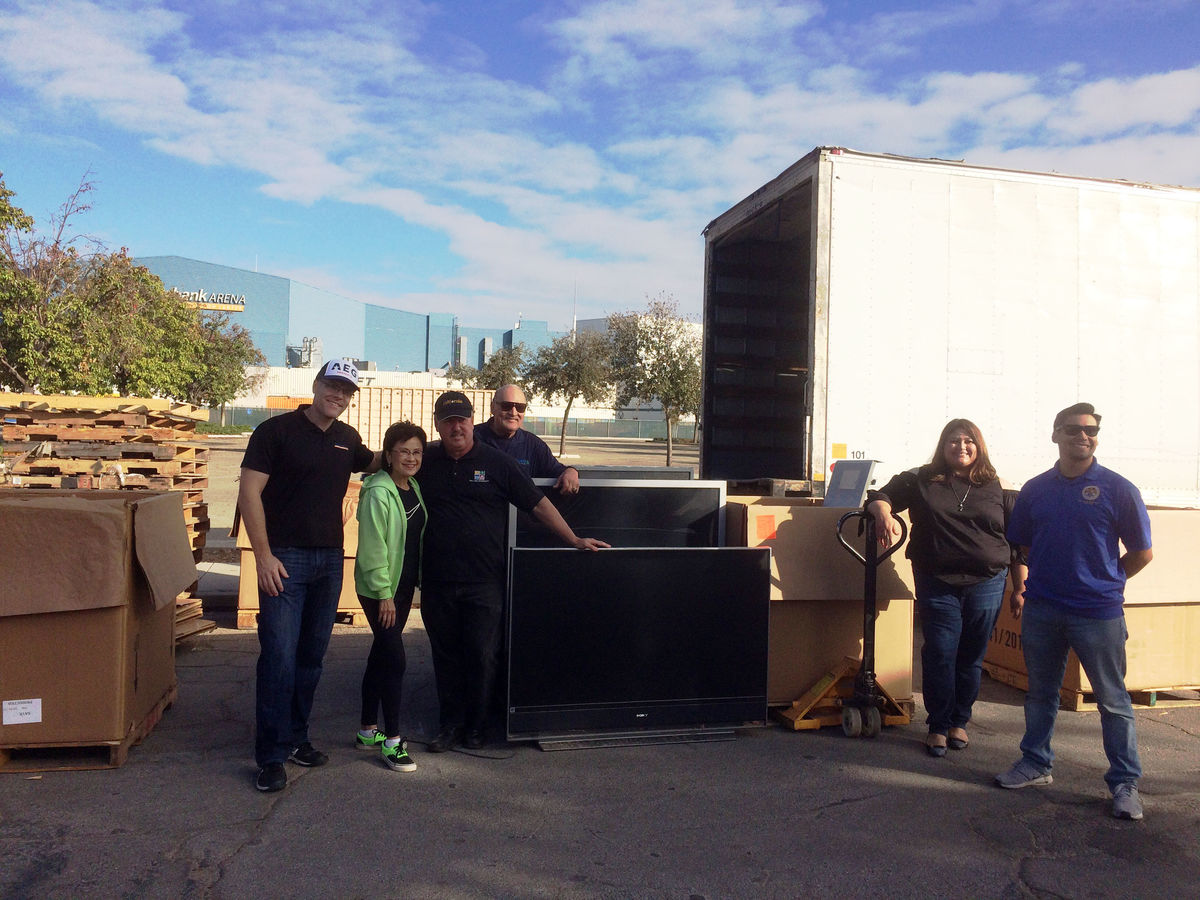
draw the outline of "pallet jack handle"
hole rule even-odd
[[[846,704],[853,710],[871,711],[869,722],[876,723],[868,726],[865,736],[874,736],[878,731],[878,706],[883,702],[875,681],[875,623],[877,612],[877,571],[879,564],[900,549],[907,538],[908,529],[903,519],[896,519],[902,529],[899,539],[881,553],[879,549],[875,517],[864,510],[853,510],[840,517],[836,526],[836,535],[840,545],[865,566],[863,621],[863,656],[855,681],[853,699]],[[854,518],[859,518],[859,535],[865,534],[865,556],[846,540],[843,533],[844,524]],[[859,719],[851,713],[842,723],[847,734],[858,733],[862,727],[852,725]]]

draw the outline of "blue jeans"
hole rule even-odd
[[[1110,764],[1105,780],[1111,791],[1123,783],[1135,783],[1142,774],[1138,753],[1135,725],[1130,697],[1125,687],[1127,629],[1123,616],[1113,619],[1092,619],[1068,612],[1050,602],[1026,601],[1022,616],[1022,645],[1029,681],[1025,704],[1026,731],[1020,746],[1024,759],[1042,772],[1050,772],[1054,757],[1050,744],[1060,700],[1059,693],[1063,680],[1069,648],[1074,649],[1091,684],[1100,713],[1104,749]]]
[[[963,728],[970,721],[973,705],[979,692],[983,658],[1001,606],[1007,570],[983,582],[967,585],[952,585],[921,572],[913,572],[923,637],[922,660],[922,688],[930,733],[946,734],[950,727]]]
[[[260,655],[257,662],[255,755],[258,765],[285,761],[293,749],[308,740],[308,722],[336,614],[342,582],[344,560],[342,548],[271,548],[289,575],[283,582],[283,590],[276,598],[259,591],[258,635],[260,643]]]

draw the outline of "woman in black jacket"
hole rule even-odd
[[[969,744],[965,728],[979,690],[983,657],[1003,599],[1006,577],[1010,573],[1014,593],[1023,593],[1027,568],[1005,538],[1006,526],[1017,492],[1002,483],[989,459],[984,438],[975,424],[962,418],[951,420],[943,429],[930,464],[897,475],[880,490],[868,492],[865,508],[874,516],[881,545],[890,546],[901,530],[893,515],[907,508],[912,522],[912,536],[906,553],[912,564],[922,635],[922,686],[929,730],[925,745],[931,756],[944,757],[947,746],[961,750]]]

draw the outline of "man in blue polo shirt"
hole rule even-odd
[[[1123,612],[1125,582],[1153,559],[1149,518],[1138,488],[1094,459],[1101,419],[1090,403],[1077,403],[1057,413],[1051,438],[1059,447],[1059,460],[1054,468],[1026,482],[1019,495],[1008,526],[1008,540],[1027,549],[1029,570],[1024,593],[1011,597],[1013,615],[1022,616],[1022,645],[1029,683],[1025,704],[1026,731],[1020,745],[1022,758],[994,780],[1003,789],[1050,784],[1054,754],[1050,747],[1069,648],[1075,651],[1093,689],[1100,713],[1104,747],[1110,766],[1104,778],[1113,796],[1112,813],[1117,818],[1140,820],[1144,816],[1137,785],[1141,772],[1131,700],[1125,686],[1127,632]]]
[[[538,436],[522,428],[527,406],[526,396],[519,386],[510,383],[496,391],[491,402],[491,418],[475,426],[475,440],[500,450],[517,461],[525,473],[531,478],[544,477],[556,478],[555,488],[566,495],[579,492],[579,472],[573,467],[565,466],[555,458],[547,444]]]

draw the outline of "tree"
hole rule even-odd
[[[582,397],[587,403],[594,404],[608,400],[612,385],[611,346],[606,335],[600,332],[584,331],[565,335],[554,340],[551,345],[539,348],[526,372],[528,392],[533,395],[540,395],[550,400],[556,396],[564,398],[566,402],[560,438],[559,456],[564,455],[568,420],[573,402]]]
[[[85,179],[51,220],[51,236],[37,235],[33,220],[10,202],[13,195],[0,179],[0,383],[9,383],[27,392],[161,396],[201,405],[218,405],[253,387],[255,379],[245,376],[245,366],[266,364],[245,328],[230,324],[228,317],[190,308],[179,294],[165,290],[160,280],[130,258],[125,248],[112,254],[85,238],[69,236],[70,221],[90,208],[85,201],[94,187]],[[77,244],[90,243],[89,251],[80,253]]]
[[[610,315],[608,319],[608,329],[613,348],[613,366],[618,408],[637,398],[645,400],[657,399],[662,406],[667,426],[667,466],[672,464],[674,427],[682,415],[699,413],[701,396],[701,341],[697,327],[678,315],[676,302],[670,294],[661,293],[649,301],[646,311]]]
[[[447,370],[448,379],[459,382],[463,387],[485,390],[496,390],[507,384],[522,384],[528,363],[526,347],[519,343],[514,346],[502,348],[494,352],[479,369],[461,363],[450,366]]]

